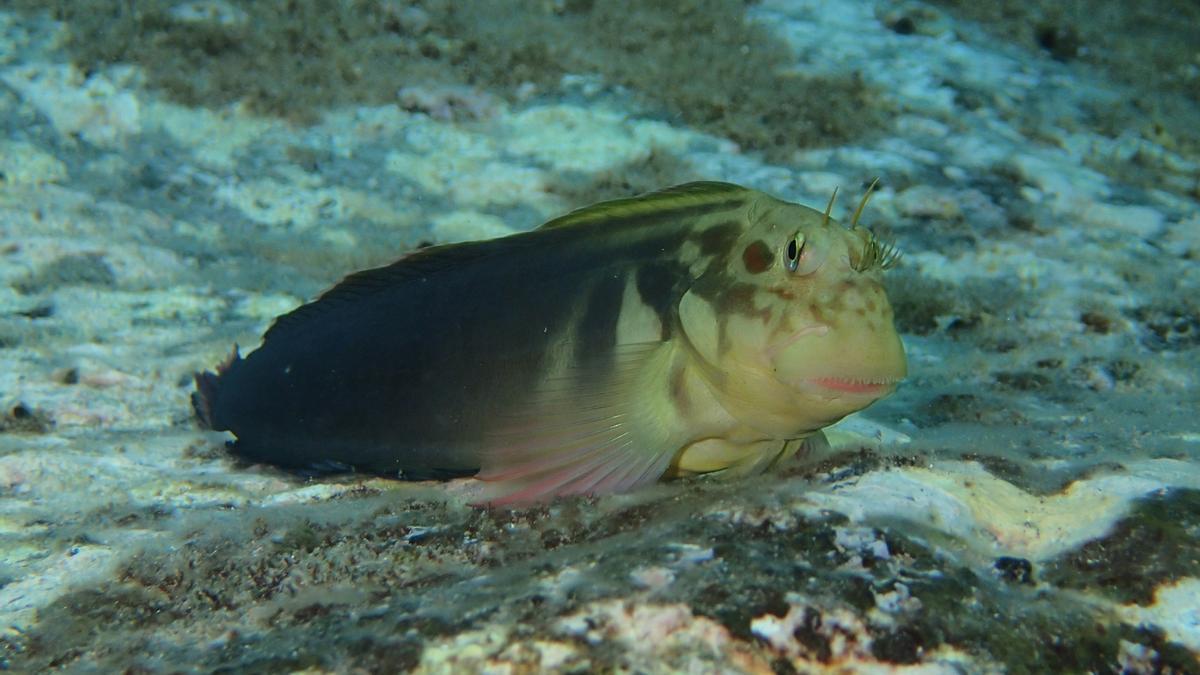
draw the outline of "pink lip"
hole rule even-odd
[[[815,378],[808,381],[825,389],[846,393],[861,395],[868,395],[881,394],[895,388],[895,381],[875,382],[853,380],[828,377],[824,378]]]

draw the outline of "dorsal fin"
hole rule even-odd
[[[417,279],[426,279],[444,270],[492,256],[502,256],[546,240],[546,230],[600,223],[606,221],[635,221],[644,216],[670,217],[676,211],[700,208],[733,208],[741,203],[750,191],[734,184],[715,182],[692,182],[630,198],[608,201],[581,208],[546,223],[537,229],[496,239],[435,246],[413,252],[388,265],[352,273],[314,300],[276,319],[264,335],[264,340],[282,335],[296,329],[311,319],[364,296]]]
[[[641,215],[710,204],[716,205],[738,199],[745,196],[750,190],[734,184],[711,181],[700,181],[687,183],[632,197],[601,202],[580,208],[545,223],[538,230],[575,226],[609,219],[632,218]]]

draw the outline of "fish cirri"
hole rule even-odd
[[[472,475],[492,484],[487,501],[518,504],[564,495],[622,492],[670,476],[720,471],[737,474],[759,471],[821,439],[821,429],[891,393],[906,373],[906,360],[880,276],[896,260],[896,251],[859,225],[843,226],[824,213],[728,183],[699,182],[582,208],[529,231],[497,239],[426,248],[389,265],[352,274],[316,300],[276,319],[258,349],[241,359],[236,352],[214,372],[198,373],[194,404],[202,425],[235,434],[234,452],[250,460],[297,468],[330,467],[419,479]]]

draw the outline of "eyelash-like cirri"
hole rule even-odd
[[[851,265],[854,270],[861,273],[876,267],[882,270],[887,270],[893,268],[899,263],[902,253],[893,242],[880,241],[874,234],[870,234],[868,239],[856,261],[851,259]]]

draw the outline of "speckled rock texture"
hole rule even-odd
[[[954,3],[684,0],[672,4],[573,1],[292,3],[287,17],[272,2],[7,2],[0,11],[0,626],[0,667],[17,672],[839,672],[1200,672],[1200,111],[1194,3],[1116,3],[1001,3],[993,13]],[[252,349],[269,322],[354,270],[387,262],[418,246],[521,232],[572,207],[696,179],[728,180],[819,208],[836,187],[856,197],[875,176],[882,179],[863,220],[903,249],[903,265],[887,274],[912,373],[898,393],[845,423],[838,452],[743,481],[681,480],[633,493],[511,510],[471,508],[472,482],[411,483],[353,476],[313,479],[232,461],[219,434],[199,430],[188,402],[194,372],[218,363],[235,343]]]

